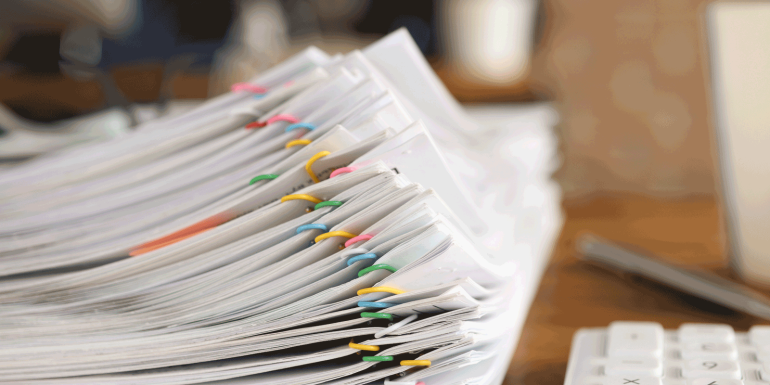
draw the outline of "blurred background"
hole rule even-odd
[[[406,27],[448,88],[463,103],[547,103],[557,111],[562,163],[556,175],[567,198],[621,192],[667,197],[715,194],[703,10],[706,1],[684,0],[603,1],[545,0],[376,0],[362,1],[340,0],[12,0],[0,2],[0,102],[5,106],[0,123],[7,143],[16,125],[37,133],[60,130],[66,120],[109,113],[113,124],[91,126],[86,138],[117,136],[137,122],[194,105],[195,100],[226,92],[231,84],[251,77],[312,43],[329,52],[347,52],[364,46],[396,28]],[[22,157],[36,153],[6,149],[6,157]]]

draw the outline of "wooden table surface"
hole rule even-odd
[[[683,322],[727,323],[739,331],[746,331],[750,325],[767,322],[757,318],[725,309],[652,283],[635,280],[580,262],[575,258],[574,246],[577,236],[583,232],[590,232],[610,240],[636,245],[657,255],[668,262],[712,271],[729,278],[724,236],[715,198],[701,197],[673,200],[661,200],[640,196],[625,195],[564,202],[566,221],[530,311],[504,384],[561,385],[564,381],[572,336],[580,327],[604,327],[616,320],[652,321],[661,323],[664,328],[676,328]]]

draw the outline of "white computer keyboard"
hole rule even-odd
[[[747,333],[735,332],[729,325],[715,324],[682,324],[678,330],[664,330],[660,324],[647,322],[614,322],[607,328],[579,329],[573,339],[565,385],[770,385],[770,326],[753,326]]]

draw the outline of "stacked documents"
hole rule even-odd
[[[533,135],[490,130],[473,122],[445,90],[405,31],[397,31],[362,51],[333,56],[311,47],[250,81],[183,114],[149,121],[127,136],[105,143],[86,145],[42,157],[0,173],[0,381],[5,384],[429,384],[500,384],[559,224],[558,191],[548,179],[553,153]]]

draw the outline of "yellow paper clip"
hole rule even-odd
[[[357,291],[357,295],[361,295],[371,293],[375,293],[382,292],[386,293],[397,294],[395,295],[406,293],[403,291],[398,289],[387,287],[373,287],[369,288],[361,289]]]
[[[359,350],[372,351],[379,351],[380,349],[378,346],[357,344],[353,342],[350,342],[348,347]]]
[[[328,155],[332,153],[328,151],[321,151],[309,159],[305,167],[306,171],[313,181],[315,183],[319,183],[320,181],[312,169],[312,165],[319,159]]]
[[[357,235],[347,232],[343,231],[331,231],[333,232],[329,232],[322,234],[318,236],[314,239],[315,243],[317,243],[322,240],[333,237],[338,236],[340,236],[348,238],[353,238]]]
[[[294,200],[305,200],[317,204],[323,201],[323,200],[316,198],[306,194],[294,194],[290,195],[287,195],[281,198],[281,202],[284,202]]]
[[[311,143],[312,141],[308,139],[295,139],[297,140],[293,140],[286,143],[285,148],[290,148],[299,145],[307,145]]]
[[[404,360],[400,362],[401,367],[402,366],[431,366],[431,361],[429,360]]]

